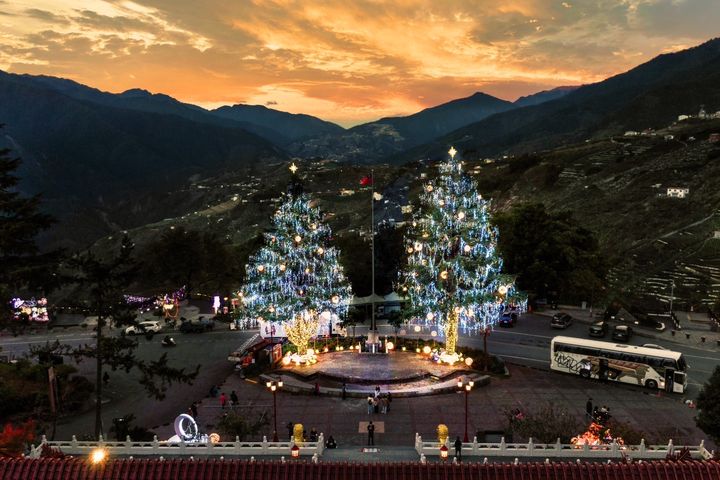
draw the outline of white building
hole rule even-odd
[[[678,121],[684,121],[690,118],[690,116],[688,115],[683,114],[678,116]]]
[[[640,135],[639,134],[639,132],[635,131],[626,131],[624,134],[625,137],[636,136]]]
[[[667,188],[667,197],[672,198],[685,198],[689,193],[689,188],[672,187],[668,187],[670,188]]]

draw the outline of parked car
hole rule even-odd
[[[590,325],[588,331],[589,335],[595,337],[605,337],[608,330],[608,326],[607,322],[603,321],[599,321]]]
[[[199,317],[196,321],[186,321],[181,324],[179,330],[183,333],[201,333],[210,330],[214,329],[214,320],[210,319],[207,319],[203,317]]]
[[[633,332],[632,328],[630,326],[622,325],[618,325],[614,327],[612,334],[612,339],[618,341],[624,342],[628,342],[632,336]]]
[[[668,350],[668,349],[662,346],[656,344],[652,344],[648,343],[649,344],[643,344],[642,347],[647,348],[662,350]]]
[[[551,322],[551,327],[554,328],[565,329],[572,324],[572,317],[568,314],[563,312],[559,312],[553,316]]]
[[[499,326],[504,327],[514,327],[517,322],[518,317],[517,313],[511,312],[506,312],[502,314],[502,315],[498,323]]]
[[[128,326],[125,330],[125,335],[133,335],[146,333],[150,332],[155,333],[162,331],[162,327],[159,321],[153,320],[139,322],[137,325]]]

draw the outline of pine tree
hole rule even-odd
[[[309,340],[318,333],[320,315],[326,312],[343,317],[347,311],[347,304],[352,294],[350,286],[338,261],[339,251],[331,245],[332,235],[330,228],[322,222],[323,216],[310,197],[302,192],[295,176],[294,182],[282,204],[272,219],[274,228],[272,232],[265,234],[265,246],[250,258],[246,270],[246,283],[241,292],[248,317],[283,324],[289,339],[297,348],[300,355],[305,355]]]
[[[462,164],[455,156],[456,151],[451,147],[449,160],[439,165],[441,175],[436,180],[426,183],[420,198],[421,207],[414,217],[405,237],[408,264],[401,274],[402,292],[410,298],[409,314],[419,322],[443,327],[446,341],[446,359],[451,362],[457,358],[456,349],[459,328],[469,331],[491,327],[497,322],[505,303],[515,297],[513,277],[501,274],[502,262],[496,251],[498,232],[491,224],[490,203],[478,193],[475,182],[462,171]]]

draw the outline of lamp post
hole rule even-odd
[[[468,429],[468,396],[474,385],[474,381],[470,380],[466,382],[461,377],[457,383],[458,391],[464,391],[465,395],[465,418],[464,441],[465,443],[469,442]]]
[[[283,383],[281,379],[276,381],[270,381],[266,382],[266,386],[273,396],[273,411],[274,423],[273,442],[278,442],[277,417],[277,407],[276,396],[277,390],[283,387]]]
[[[674,285],[674,280],[671,280],[671,286],[670,305],[669,304],[671,318],[672,320],[673,308],[674,291],[675,283]]]

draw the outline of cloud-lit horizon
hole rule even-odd
[[[395,115],[405,115],[480,91],[508,100],[553,87],[595,82],[627,70],[662,53],[695,46],[719,34],[720,12],[715,0],[519,0],[379,1],[255,1],[229,2],[222,0],[0,0],[0,69],[11,72],[60,76],[113,93],[137,87],[210,108],[235,103],[258,104],[294,113],[306,113],[347,126]]]

